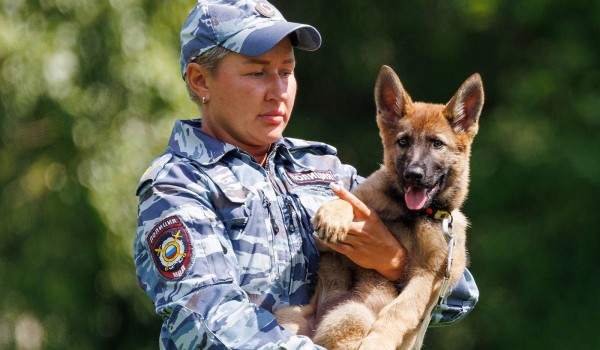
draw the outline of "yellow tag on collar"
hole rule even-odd
[[[435,212],[433,216],[435,218],[433,219],[442,220],[448,218],[451,216],[450,212],[446,211],[439,210]]]

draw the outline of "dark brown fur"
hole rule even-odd
[[[323,251],[321,258],[317,291],[310,305],[280,309],[276,313],[279,322],[286,328],[312,337],[315,342],[329,349],[356,349],[373,350],[421,348],[417,336],[422,320],[437,300],[447,264],[448,246],[442,233],[442,222],[409,210],[405,195],[410,187],[413,193],[428,189],[424,207],[433,206],[451,212],[453,220],[452,230],[456,239],[451,270],[450,285],[455,284],[463,273],[467,261],[465,244],[467,221],[460,209],[468,193],[470,151],[472,142],[478,130],[478,122],[484,99],[482,83],[477,73],[465,81],[447,105],[413,102],[391,67],[383,66],[378,77],[375,90],[377,120],[384,149],[384,165],[352,192],[369,207],[375,210],[389,229],[407,250],[408,266],[404,290],[398,295],[394,285],[372,270],[362,269],[340,254],[330,251]],[[331,242],[344,241],[354,211],[346,201],[335,200],[322,205],[314,219],[315,228],[322,239]]]

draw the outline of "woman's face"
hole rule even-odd
[[[271,143],[279,139],[288,123],[294,103],[297,87],[294,74],[295,60],[292,46],[289,39],[284,39],[268,52],[260,56],[252,57],[231,52],[223,58],[215,75],[206,77],[207,95],[208,103],[203,106],[202,125],[204,132],[214,137],[234,145],[253,155],[267,151]]]

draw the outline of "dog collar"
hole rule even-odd
[[[429,207],[420,211],[420,213],[424,215],[437,220],[441,220],[448,219],[452,222],[452,217],[449,211],[442,210]]]

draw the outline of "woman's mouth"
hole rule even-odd
[[[270,124],[279,124],[283,122],[285,118],[285,113],[281,113],[281,112],[276,111],[274,112],[267,112],[259,115],[260,118],[266,122]]]

